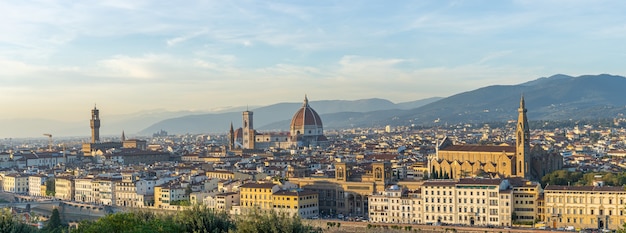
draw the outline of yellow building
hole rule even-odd
[[[539,203],[540,195],[542,191],[541,186],[539,183],[527,181],[519,185],[515,185],[512,190],[513,192],[513,213],[514,220],[518,223],[531,223],[535,221],[540,221],[544,220],[539,216]]]
[[[554,228],[563,227],[600,229],[613,230],[621,228],[626,220],[626,212],[625,208],[626,202],[626,190],[622,187],[577,186],[569,186],[547,185],[544,190],[545,212],[547,224]]]
[[[243,214],[249,213],[254,211],[258,211],[262,213],[267,212],[273,209],[273,202],[272,195],[276,192],[280,190],[280,186],[272,183],[247,183],[240,186],[240,202],[241,210]]]
[[[63,200],[73,201],[74,199],[75,190],[74,183],[74,178],[72,177],[67,176],[64,176],[60,177],[55,177],[55,198],[57,198]]]
[[[189,197],[186,193],[186,187],[178,183],[172,182],[174,183],[168,183],[161,185],[155,186],[154,191],[155,207],[163,209],[179,209],[181,202],[186,201],[190,201]]]
[[[316,192],[299,190],[281,190],[276,192],[272,196],[272,206],[277,212],[281,213],[286,213],[292,216],[297,216],[308,219],[319,216],[318,195]]]

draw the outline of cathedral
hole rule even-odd
[[[239,148],[244,149],[257,149],[280,148],[287,149],[292,148],[325,146],[329,143],[324,135],[322,122],[320,117],[314,109],[309,105],[308,98],[305,96],[303,104],[295,113],[292,118],[288,132],[282,132],[260,133],[255,130],[253,126],[253,112],[247,110],[242,113],[242,127],[234,130],[231,122],[229,134],[229,149]]]
[[[524,99],[522,95],[518,112],[518,117],[516,129],[516,142],[515,146],[471,145],[455,145],[447,138],[437,145],[435,157],[430,159],[429,164],[430,174],[438,177],[435,178],[459,178],[477,175],[484,173],[499,177],[521,177],[532,180],[538,180],[545,175],[555,170],[561,169],[563,165],[563,157],[558,153],[554,153],[545,151],[538,145],[531,148],[530,143],[530,132],[527,119]]]

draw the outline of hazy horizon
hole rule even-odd
[[[616,1],[591,2],[583,1],[396,1],[392,3],[375,1],[323,1],[275,2],[238,0],[234,1],[189,1],[184,3],[165,1],[117,1],[87,2],[9,0],[0,2],[0,28],[4,33],[0,40],[0,107],[5,110],[0,119],[44,118],[59,121],[83,121],[90,116],[84,112],[96,104],[110,115],[121,115],[151,109],[164,109],[168,111],[205,111],[226,106],[262,106],[280,102],[298,102],[305,93],[313,100],[383,98],[397,103],[439,96],[446,96],[490,85],[513,85],[556,74],[578,75],[607,73],[625,76],[626,69],[621,62],[626,59],[624,40],[626,36],[626,2]]]

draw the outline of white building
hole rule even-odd
[[[95,203],[95,199],[94,194],[92,178],[77,178],[74,180],[75,184],[75,200],[78,202]]]
[[[34,196],[36,197],[41,196],[45,196],[45,184],[48,178],[48,177],[44,175],[36,174],[37,175],[32,175],[28,177],[29,193],[30,196]]]

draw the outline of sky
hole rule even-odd
[[[489,85],[517,84],[556,74],[580,75],[606,73],[626,76],[626,1],[439,1],[355,1],[351,0],[335,1],[222,1],[108,0],[96,1],[7,0],[0,3],[0,119],[39,118],[58,120],[88,120],[94,104],[105,114],[127,114],[150,109],[204,111],[233,106],[257,106],[283,102],[300,102],[307,93],[309,100],[384,98],[396,103],[437,96],[444,97]]]

